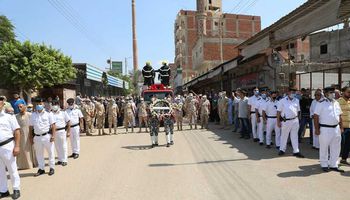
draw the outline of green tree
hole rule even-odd
[[[40,89],[44,87],[44,86],[51,87],[55,85],[62,84],[75,78],[76,76],[76,69],[73,67],[71,58],[64,55],[58,50],[54,49],[50,46],[46,46],[45,44],[33,44],[28,41],[23,43],[16,41],[12,42],[6,42],[0,49],[0,70],[2,74],[2,81],[4,84],[18,86],[22,97],[24,91],[30,98],[31,90]]]
[[[0,45],[1,47],[3,43],[7,42],[11,42],[15,41],[15,36],[16,38],[14,31],[14,27],[11,22],[6,16],[2,15],[0,15]]]

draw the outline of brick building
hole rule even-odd
[[[175,23],[175,65],[182,67],[183,84],[189,81],[195,77],[208,71],[216,66],[237,56],[238,52],[235,47],[261,30],[261,22],[260,17],[256,16],[240,15],[222,13],[222,0],[197,0],[197,10],[195,11],[181,10],[178,14]]]

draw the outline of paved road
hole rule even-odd
[[[254,200],[267,199],[271,200],[318,199],[347,199],[350,183],[350,168],[343,167],[347,172],[342,175],[335,172],[321,173],[317,159],[317,152],[304,142],[301,149],[308,158],[304,159],[298,159],[291,156],[278,157],[276,149],[267,149],[258,145],[250,140],[240,140],[238,134],[212,125],[211,131],[200,130],[176,132],[175,139],[175,145],[169,148],[164,147],[165,137],[163,132],[160,137],[161,146],[153,149],[149,148],[150,139],[148,133],[107,136],[82,137],[82,148],[81,157],[76,160],[69,160],[68,167],[56,167],[56,173],[52,178],[47,175],[35,178],[31,176],[36,170],[20,171],[22,183],[22,199],[35,200],[108,200],[112,199],[119,200],[198,200],[206,199],[213,200],[226,200],[241,199]]]

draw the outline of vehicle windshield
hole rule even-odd
[[[155,92],[148,91],[144,92],[144,93],[143,97],[145,101],[150,102],[152,97],[155,96],[158,98],[156,99],[165,99],[165,97],[166,97],[170,94],[172,97],[172,92],[170,91],[165,91]]]

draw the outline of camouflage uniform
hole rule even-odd
[[[167,147],[168,147],[173,144],[173,137],[174,131],[173,133],[174,126],[174,122],[171,114],[169,113],[163,115],[164,127],[166,135]]]
[[[190,100],[188,104],[188,116],[190,127],[191,130],[192,128],[192,124],[196,125],[195,126],[195,129],[197,129],[197,109],[198,103],[199,103],[197,99],[192,96],[189,96]]]
[[[158,116],[158,114],[156,113],[152,113],[152,115],[150,119],[149,120],[150,133],[152,145],[152,147],[157,146],[158,146],[158,135],[160,122]]]
[[[85,122],[86,131],[86,135],[90,136],[93,131],[93,120],[95,113],[95,108],[93,103],[91,103],[88,99],[87,103],[84,104],[82,109]]]
[[[201,119],[201,127],[203,130],[204,126],[207,130],[208,128],[208,122],[210,111],[210,104],[209,99],[208,101],[206,97],[203,97],[201,105],[201,110],[200,108],[201,112],[200,111]]]
[[[96,114],[96,118],[97,122],[96,123],[99,135],[104,134],[105,134],[104,129],[105,112],[105,109],[103,104],[99,101],[95,103],[97,104],[95,106]],[[102,133],[101,131],[102,128]]]
[[[128,126],[131,125],[132,131],[133,133],[134,131],[133,121],[134,117],[134,111],[133,106],[131,101],[129,101],[125,103],[124,108],[124,125],[126,129],[126,133],[128,133]]]
[[[176,103],[174,103],[173,107],[174,115],[175,113],[175,118],[177,126],[177,130],[181,130],[182,132],[182,128],[183,114],[183,104],[178,98]]]
[[[111,130],[113,125],[114,130],[114,134],[117,134],[117,118],[119,111],[119,109],[117,105],[114,100],[110,100],[107,107],[108,113],[108,121],[109,129],[109,133],[110,135],[112,131]]]
[[[147,133],[148,131],[148,125],[147,116],[148,118],[147,109],[147,104],[143,101],[141,101],[138,106],[138,111],[139,127],[140,128],[139,132],[141,132],[142,124],[143,121],[145,123],[146,131]]]

